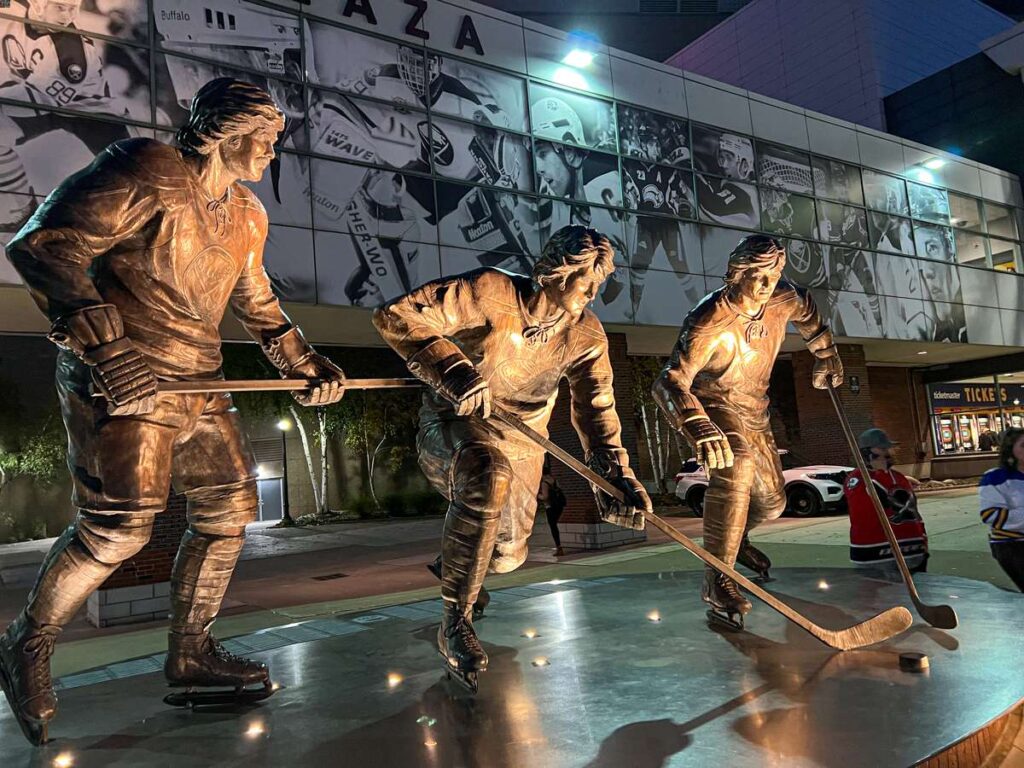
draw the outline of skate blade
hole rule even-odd
[[[173,692],[164,697],[163,702],[170,706],[182,708],[197,709],[216,707],[247,707],[266,699],[281,689],[268,682],[259,688],[252,688],[213,690],[198,690],[188,687],[183,691]]]
[[[11,711],[23,734],[30,743],[35,746],[45,745],[48,741],[48,723],[38,723],[32,720],[20,716],[14,702],[13,686],[5,666],[0,663],[0,687],[3,691]]]
[[[478,694],[479,688],[478,673],[474,672],[466,673],[449,668],[447,671],[447,679],[455,682],[474,695]]]
[[[713,625],[734,631],[744,631],[743,614],[723,614],[710,609],[706,613],[709,623]]]
[[[449,662],[448,657],[438,651],[438,654],[445,660],[445,669],[448,680],[457,682],[460,686],[473,694],[477,694],[479,689],[479,676],[480,672],[467,672],[460,670]]]

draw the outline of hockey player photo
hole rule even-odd
[[[640,316],[651,317],[659,311],[649,308],[665,296],[665,290],[655,289],[652,294],[651,289],[656,283],[662,289],[669,285],[675,294],[668,304],[677,315],[660,324],[672,325],[679,322],[678,311],[680,303],[693,307],[704,294],[705,287],[702,279],[692,279],[702,272],[702,261],[700,257],[700,242],[697,226],[668,218],[632,215],[628,217],[626,227],[629,262],[630,294],[634,316],[639,320]]]
[[[358,99],[335,92],[311,89],[309,110],[310,146],[312,152],[340,159],[403,168],[419,163],[421,171],[429,169],[429,147],[431,137],[426,114],[407,110],[400,111],[388,106]]]
[[[0,97],[25,104],[0,104],[0,233],[9,235],[18,230],[45,195],[66,175],[69,167],[85,167],[108,143],[133,136],[136,130],[116,123],[63,115],[45,110],[46,106],[147,121],[151,119],[147,56],[143,74],[140,62],[128,55],[136,51],[101,40],[79,36],[80,23],[86,16],[94,26],[110,34],[102,17],[94,13],[83,14],[79,1],[33,0],[8,4],[0,18],[2,42],[0,46]],[[35,21],[52,26],[33,25]]]
[[[437,182],[438,226],[441,244],[468,249],[477,253],[480,266],[497,267],[521,274],[528,274],[540,249],[539,226],[536,200],[516,193],[452,183]]]
[[[694,125],[693,130],[694,165],[698,172],[696,180],[697,194],[701,219],[723,225],[756,229],[760,227],[760,219],[757,188],[751,183],[755,174],[753,145],[751,139],[717,129]]]
[[[917,340],[932,340],[934,333],[934,319],[926,312],[924,299],[926,292],[922,271],[923,261],[893,255],[875,254],[873,274],[877,284],[884,287],[887,295],[879,297],[883,321],[882,325],[886,338]]]
[[[777,189],[769,189],[761,188],[760,195],[762,229],[788,237],[814,238],[817,230],[814,201],[810,198]]]
[[[686,122],[663,115],[620,104],[618,110],[619,147],[622,154],[649,162],[684,167],[692,166],[688,126]]]
[[[760,219],[758,208],[758,193],[755,185],[738,183],[726,179],[697,173],[696,178],[697,195],[699,206],[699,215],[701,220],[734,227],[741,227],[751,229],[759,229]]]
[[[758,155],[757,169],[759,182],[762,186],[810,195],[814,190],[812,171],[808,155],[785,148],[758,142]]]
[[[338,268],[329,272],[331,295],[337,295],[337,270],[352,265],[345,278],[344,292],[348,302],[354,306],[376,306],[382,301],[409,290],[424,281],[419,272],[425,244],[437,243],[432,191],[423,178],[385,170],[369,169],[365,173],[357,189],[345,205],[339,228],[348,234],[348,248],[338,254]],[[317,195],[318,174],[314,171],[314,195]],[[421,187],[415,195],[409,190],[412,186]],[[324,262],[318,259],[318,268]]]
[[[903,179],[865,169],[863,175],[864,194],[867,207],[877,210],[903,216],[909,216],[909,208],[905,183]]]
[[[309,229],[286,226],[270,225],[264,251],[264,266],[273,286],[275,295],[282,301],[306,303],[313,303],[317,302],[316,287],[316,269],[314,263],[314,251],[313,232]]]
[[[310,198],[310,161],[308,157],[287,152],[278,153],[260,182],[245,184],[255,192],[266,210],[270,224],[307,228],[312,228],[312,214]]]
[[[914,237],[918,258],[928,259],[951,263],[955,261],[955,249],[952,232],[949,228],[917,222],[914,226]]]
[[[406,286],[417,286],[441,276],[437,244],[416,242],[407,238],[376,237],[357,233],[339,233],[314,231],[316,260],[316,290],[318,303],[372,308],[376,307],[408,290]]]
[[[946,225],[950,224],[950,212],[948,199],[946,191],[914,183],[908,182],[909,201],[912,217],[939,224]]]
[[[623,159],[622,163],[625,200],[626,208],[644,213],[656,213],[674,216],[679,218],[696,219],[696,208],[693,189],[693,174],[687,171],[640,161]]]
[[[121,51],[122,47],[102,40],[81,36],[76,26],[78,4],[45,0],[31,0],[25,5],[11,5],[7,12],[21,11],[24,15],[21,20],[0,18],[0,54],[3,60],[0,66],[0,97],[42,107],[52,107],[149,121],[151,117],[148,83],[138,88],[123,67],[116,67],[118,76],[112,80],[105,68],[108,51]],[[57,27],[36,26],[32,22],[48,20]]]
[[[580,201],[609,206],[622,206],[622,201],[618,158],[613,155],[598,153],[567,144],[557,144],[549,141],[537,140],[534,145],[534,162],[536,168],[538,191],[543,195]]]
[[[818,201],[817,206],[818,210],[820,239],[829,243],[845,245],[857,248],[868,248],[868,238],[865,212],[861,209],[830,202]]]
[[[230,77],[249,82],[271,93],[285,115],[285,128],[278,140],[279,146],[302,151],[308,148],[305,101],[302,84],[240,71],[222,63],[206,62],[161,53],[156,55],[156,78],[155,83],[156,105],[156,122],[161,125],[172,126],[180,125],[186,118],[189,106],[195,93],[207,82],[222,77]]]
[[[831,304],[828,263],[825,257],[831,250],[830,246],[815,242],[796,239],[788,239],[782,241],[787,253],[787,259],[783,275],[792,282],[807,289],[816,291],[815,296],[822,311],[827,312]]]
[[[829,269],[829,287],[835,293],[855,293],[868,295],[867,305],[872,316],[873,324],[881,327],[883,319],[878,298],[880,292],[874,272],[873,262],[875,255],[863,250],[840,247],[830,247],[825,252]]]
[[[859,205],[864,205],[863,191],[861,187],[861,178],[859,169],[836,160],[816,156],[812,156],[811,161],[816,196]]]
[[[156,31],[161,47],[173,52],[183,53],[261,72],[276,78],[301,80],[303,75],[301,57],[300,26],[297,16],[239,0],[153,0],[153,13]]]
[[[144,0],[60,0],[56,2],[36,3],[41,7],[45,5],[45,10],[34,15],[38,21],[60,26],[72,26],[76,31],[87,34],[95,33],[140,42],[148,41],[148,3]],[[25,2],[12,1],[0,5],[0,16],[23,18]]]
[[[859,293],[843,292],[831,292],[830,324],[837,335],[858,338],[883,338],[884,334],[874,309],[878,304],[878,298]],[[819,292],[814,292],[815,300],[819,297]]]
[[[306,66],[310,82],[356,95],[370,97],[420,109],[430,108],[435,112],[457,116],[502,127],[523,127],[519,118],[510,119],[493,98],[497,95],[504,96],[507,92],[493,79],[483,82],[479,79],[468,82],[480,89],[479,94],[456,76],[447,72],[442,55],[409,45],[396,44],[330,25],[306,21]],[[512,108],[521,112],[521,106],[512,99],[506,98]]]
[[[928,341],[967,343],[968,339],[966,320],[959,277],[957,268],[953,265],[922,260],[918,262],[921,278],[920,282],[925,315],[930,319]]]
[[[869,227],[869,245],[872,250],[905,254],[911,256],[915,254],[915,247],[910,219],[896,216],[887,213],[875,211],[868,211],[867,215]]]
[[[489,123],[524,133],[529,131],[525,89],[522,79],[493,70],[483,68],[467,62],[447,56],[440,58],[439,74],[448,80],[459,83],[474,95],[475,99],[440,99],[431,105],[432,112],[447,114],[478,122]]]
[[[465,123],[433,117],[429,128],[429,140],[423,136],[422,148],[428,152],[436,174],[454,179],[475,182],[523,192],[533,192],[534,180],[527,137],[498,130],[484,123]]]
[[[707,126],[692,125],[694,166],[699,173],[721,176],[739,182],[755,182],[755,174],[753,142],[750,138]]]
[[[537,138],[558,142],[571,142],[594,149],[616,151],[616,132],[615,115],[611,105],[605,102],[552,88],[531,83],[529,87],[532,131]]]

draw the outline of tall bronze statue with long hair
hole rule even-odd
[[[195,95],[187,124],[177,133],[177,147],[144,138],[109,145],[86,169],[66,179],[47,199],[8,246],[7,254],[52,325],[50,337],[59,347],[56,384],[68,437],[76,521],[55,541],[24,609],[0,639],[0,683],[28,739],[41,744],[57,705],[50,677],[50,658],[60,630],[117,567],[144,547],[172,486],[188,497],[188,526],[170,580],[172,610],[165,675],[174,687],[270,685],[265,665],[231,655],[209,634],[242,547],[245,526],[257,517],[256,464],[229,394],[157,394],[157,380],[221,378],[219,324],[228,305],[284,376],[315,378],[323,384],[296,397],[304,405],[323,405],[341,398],[343,372],[313,350],[280,308],[263,265],[263,248],[268,229],[267,214],[254,194],[238,181],[258,181],[270,162],[285,120],[268,93],[252,85],[225,77],[208,83]],[[93,387],[106,397],[93,398]]]
[[[731,566],[737,561],[767,577],[770,560],[749,542],[748,532],[764,521],[776,518],[784,511],[786,500],[781,464],[769,423],[767,394],[771,372],[790,322],[794,324],[815,357],[812,385],[820,389],[842,383],[843,368],[829,328],[824,323],[809,293],[781,278],[787,254],[777,239],[753,234],[743,239],[730,255],[724,286],[708,295],[686,316],[671,358],[653,388],[653,395],[676,429],[685,435],[710,476],[704,503],[704,548]],[[751,606],[732,580],[708,567],[701,595],[710,606],[710,617],[738,627]]]
[[[518,431],[489,416],[492,403],[545,434],[562,377],[567,378],[572,401],[572,420],[591,466],[626,493],[627,505],[598,492],[598,505],[604,520],[641,530],[651,502],[629,466],[615,404],[607,338],[598,319],[587,307],[613,268],[613,250],[607,237],[581,226],[567,226],[552,234],[530,278],[487,268],[432,282],[378,309],[373,321],[384,339],[406,362],[411,372],[431,387],[424,397],[417,443],[420,465],[435,488],[449,500],[442,546],[442,590],[444,613],[437,644],[452,673],[475,690],[478,675],[489,663],[473,628],[472,611],[487,571],[510,572],[527,560],[527,540],[533,527],[545,451]]]

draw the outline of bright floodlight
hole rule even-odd
[[[581,68],[588,67],[592,62],[594,57],[592,53],[586,50],[575,48],[568,53],[563,59],[562,62],[572,67]]]
[[[583,90],[587,90],[587,82],[584,76],[576,70],[568,67],[560,67],[552,74],[552,79],[559,84]]]
[[[945,160],[941,158],[932,158],[924,163],[925,167],[932,170],[936,170],[940,168],[945,165]]]
[[[286,431],[290,430],[292,425],[290,420],[283,418],[278,421],[276,425],[278,429],[282,431]]]
[[[935,179],[933,175],[930,171],[923,169],[918,169],[915,174],[918,179],[919,180],[926,183],[934,183]]]

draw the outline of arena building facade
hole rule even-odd
[[[629,443],[637,447],[628,387],[630,357],[668,354],[685,313],[706,293],[720,286],[730,248],[751,231],[782,237],[789,251],[787,276],[811,291],[839,337],[852,384],[842,395],[856,425],[880,424],[901,440],[901,460],[919,474],[944,476],[974,472],[994,459],[978,452],[982,434],[1024,420],[1013,355],[1024,350],[1024,281],[1021,276],[1022,193],[1017,176],[955,155],[702,77],[483,6],[439,0],[313,0],[309,3],[182,0],[81,0],[81,4],[14,0],[1,13],[5,73],[0,98],[0,228],[6,241],[54,185],[111,141],[140,136],[170,140],[198,86],[215,76],[236,76],[268,87],[288,115],[279,161],[256,188],[272,222],[265,257],[277,291],[313,343],[360,348],[381,347],[368,318],[373,307],[427,280],[484,266],[528,271],[549,233],[568,222],[606,231],[616,244],[618,270],[593,305],[611,335]],[[772,387],[785,444],[814,462],[845,460],[827,397],[810,390],[810,359],[793,333]],[[47,326],[9,265],[0,266],[0,333],[43,334]],[[580,542],[596,545],[608,532],[583,509],[568,520]],[[568,417],[560,408],[552,434],[569,440]],[[225,318],[225,338],[244,340],[240,326]],[[935,365],[955,365],[956,378],[938,376]],[[968,394],[988,387],[980,402]]]

